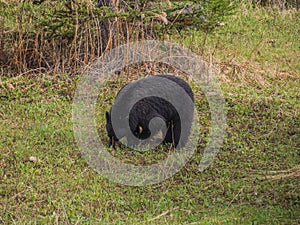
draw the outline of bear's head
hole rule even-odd
[[[109,146],[113,146],[113,147],[115,146],[115,142],[119,140],[117,139],[112,125],[111,116],[111,112],[107,112],[106,110],[106,128],[107,134],[110,140],[109,141]]]

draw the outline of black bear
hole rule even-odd
[[[143,78],[137,81],[127,84],[118,92],[116,100],[109,112],[106,112],[106,127],[107,133],[110,139],[109,145],[114,147],[116,141],[126,136],[129,144],[128,137],[129,137],[128,132],[124,127],[126,127],[126,118],[129,119],[130,133],[140,140],[148,139],[152,135],[149,126],[150,121],[154,118],[159,118],[165,123],[166,133],[162,144],[169,143],[174,144],[174,147],[183,147],[187,141],[193,121],[194,111],[194,95],[190,86],[181,78],[171,75],[157,75]],[[116,118],[118,126],[114,127],[112,121],[112,111],[114,108],[117,116],[113,118]],[[152,132],[157,133],[159,128],[155,129],[152,129]],[[129,115],[125,112],[130,112]]]

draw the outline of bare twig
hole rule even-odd
[[[243,186],[239,191],[233,198],[224,210],[223,210],[222,214],[224,214],[228,209],[236,198],[240,195],[243,190]]]
[[[156,220],[166,215],[172,214],[170,213],[175,209],[179,207],[174,207],[176,208],[170,209],[155,217],[148,220],[146,221],[148,222]]]

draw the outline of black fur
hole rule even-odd
[[[173,105],[167,101],[162,98],[154,96],[150,96],[142,99],[136,103],[134,105],[130,111],[129,120],[129,125],[132,132],[136,137],[142,140],[152,136],[149,127],[149,123],[152,118],[159,117],[165,122],[168,129],[165,137],[163,143],[173,143],[175,147],[179,144],[179,140],[181,136],[181,121],[178,113]],[[157,75],[144,78],[125,86],[119,91],[118,96],[123,88],[127,88],[129,92],[132,92],[135,96],[144,91],[139,86],[139,82],[143,82],[144,79],[156,79],[156,77],[165,78],[175,82],[184,89],[194,103],[194,96],[192,90],[188,84],[182,79],[172,75]],[[107,133],[110,139],[110,145],[114,145],[114,142],[118,140],[115,134],[114,128],[112,127],[111,116],[111,109],[110,112],[106,112],[106,127]],[[174,93],[171,85],[170,87],[163,83],[162,87],[155,87],[168,95],[176,99],[182,97],[178,94]],[[194,106],[193,104],[192,109],[185,109],[186,113],[184,116],[188,118],[188,119],[184,121],[188,121],[190,128],[192,124]],[[112,108],[118,104],[126,104],[131,100],[127,97],[122,100],[124,101],[115,102]],[[183,147],[188,137],[187,133],[182,140],[180,146]],[[122,130],[119,126],[117,129]]]

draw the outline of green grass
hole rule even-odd
[[[112,183],[91,169],[82,157],[74,139],[72,121],[72,99],[78,78],[64,74],[56,75],[26,75],[13,78],[2,76],[0,90],[0,223],[7,224],[246,224],[300,224],[300,190],[299,172],[300,156],[299,75],[299,38],[296,34],[299,29],[299,12],[283,12],[241,8],[245,15],[238,14],[213,36],[208,37],[205,53],[214,52],[215,69],[220,69],[219,79],[225,98],[227,110],[227,132],[224,144],[216,159],[208,169],[201,173],[197,169],[206,138],[206,130],[200,138],[203,142],[189,163],[179,172],[169,179],[159,184],[143,187],[130,187]],[[102,96],[106,100],[99,116],[99,135],[102,140],[107,141],[104,129],[104,111],[108,109],[120,84],[111,89],[107,88]],[[206,102],[197,86],[193,86],[197,96],[196,103],[202,120],[201,127],[209,125]],[[194,50],[201,49],[202,39],[200,33],[193,45]],[[33,162],[28,160],[31,155],[37,157],[41,161]],[[275,47],[269,46],[268,41],[273,39]],[[116,152],[122,157],[126,152]],[[150,154],[146,159],[152,161]]]

